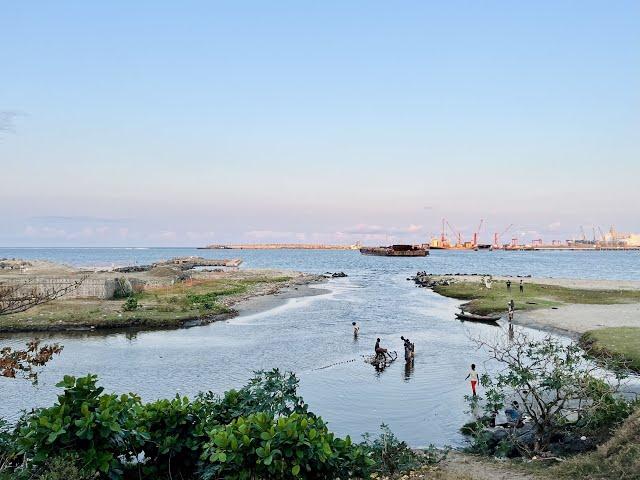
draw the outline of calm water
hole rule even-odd
[[[457,322],[453,316],[459,302],[413,286],[406,278],[420,269],[432,272],[477,272],[542,276],[640,279],[637,252],[435,252],[427,258],[397,259],[364,256],[348,251],[200,251],[193,249],[0,249],[0,257],[43,258],[86,266],[148,262],[179,255],[197,254],[210,257],[241,256],[245,267],[287,268],[313,272],[344,270],[350,277],[329,282],[327,295],[289,300],[287,304],[270,311],[202,327],[172,331],[100,334],[62,334],[49,337],[66,345],[63,354],[44,370],[38,388],[24,382],[0,379],[0,415],[14,419],[21,409],[50,404],[56,395],[55,383],[65,374],[97,373],[106,389],[117,392],[136,391],[146,400],[207,390],[218,392],[243,385],[255,369],[276,367],[297,372],[301,380],[301,391],[312,410],[322,415],[336,432],[357,437],[384,422],[412,445],[461,443],[458,427],[467,419],[463,397],[469,386],[464,380],[470,363],[478,363],[480,371],[490,368],[482,351],[477,351],[471,338],[506,335],[501,328]],[[362,355],[371,353],[376,336],[383,338],[383,345],[402,354],[401,334],[416,342],[417,355],[413,369],[406,369],[402,358],[381,373],[362,361]],[[354,342],[349,325],[354,319],[361,323],[361,336]],[[29,336],[5,336],[3,343],[23,343]]]

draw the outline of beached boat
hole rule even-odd
[[[471,321],[478,322],[495,324],[502,317],[498,315],[488,315],[488,316],[473,314],[462,311],[455,314],[458,319],[466,321]]]
[[[366,247],[360,248],[360,253],[364,255],[386,256],[399,257],[422,257],[429,254],[428,248],[423,245],[390,245],[392,246],[372,247]]]

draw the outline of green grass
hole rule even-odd
[[[600,352],[604,354],[609,354],[619,356],[629,363],[629,367],[634,370],[640,372],[640,328],[636,327],[612,327],[594,330],[587,332],[582,336],[581,341],[590,346],[596,355]]]
[[[261,284],[279,284],[288,281],[291,277],[259,275],[261,276],[238,279],[218,278],[220,279],[196,280],[159,288],[148,289],[135,295],[140,308],[130,311],[123,310],[126,299],[109,300],[91,299],[71,299],[57,300],[36,307],[22,313],[0,317],[0,331],[22,331],[55,330],[92,327],[99,328],[139,327],[146,328],[180,327],[185,321],[197,319],[213,319],[217,316],[233,313],[222,301],[228,298],[248,293],[255,287]]]
[[[472,313],[485,315],[495,313],[502,313],[506,311],[509,300],[513,299],[517,310],[529,310],[559,306],[566,303],[587,304],[607,304],[640,302],[640,291],[630,290],[602,290],[576,289],[557,286],[531,283],[525,283],[524,293],[520,293],[517,284],[513,285],[509,292],[503,282],[494,282],[491,289],[487,289],[479,282],[459,281],[449,285],[432,287],[435,292],[445,296],[462,300],[470,300],[465,305],[465,309]]]
[[[608,479],[625,480],[640,480],[640,409],[628,418],[616,431],[610,440],[603,444],[593,453],[577,455],[549,469],[548,474],[550,478],[567,479],[602,480]]]

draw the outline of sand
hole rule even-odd
[[[601,305],[595,304],[574,304],[562,306],[555,309],[541,309],[516,313],[514,317],[514,323],[534,328],[556,332],[576,337],[590,330],[608,327],[640,327],[640,303],[626,303],[622,304]],[[640,281],[625,280],[568,279],[527,277],[522,279],[525,284],[532,283],[559,286],[569,288],[600,290],[640,290]],[[493,276],[494,288],[498,282],[511,281],[516,290],[521,277]],[[465,281],[479,282],[481,277],[474,275],[455,275],[456,280]]]

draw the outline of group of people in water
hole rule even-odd
[[[374,346],[375,362],[385,362],[395,360],[388,350],[380,345],[381,339],[377,338]],[[479,383],[479,377],[475,364],[471,364],[471,368],[465,380],[469,380],[473,397],[477,397],[477,387]],[[405,361],[408,363],[412,362],[415,356],[415,344],[408,338],[400,337],[404,344],[404,351]],[[513,329],[512,322],[515,309],[515,303],[512,298],[507,305],[507,309],[509,324],[509,330],[510,338],[513,334]],[[522,417],[516,401],[510,410],[504,411],[510,419],[517,421]],[[354,337],[358,337],[360,330],[358,323],[354,321],[352,324]],[[520,279],[519,287],[520,293],[524,293],[524,282]],[[507,290],[511,291],[511,280],[506,281]]]
[[[388,349],[384,348],[380,345],[381,339],[377,337],[374,349],[375,357],[376,361],[386,361],[387,359],[391,361],[396,360],[390,353]],[[410,362],[415,356],[415,344],[408,339],[402,336],[400,337],[404,344],[405,361]],[[360,331],[360,327],[355,320],[352,324],[354,337],[358,336]]]

